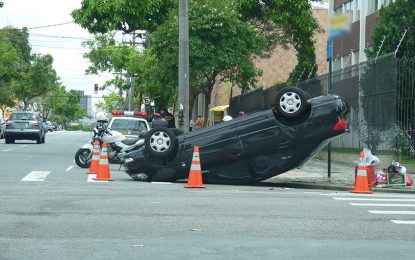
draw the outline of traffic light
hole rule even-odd
[[[98,92],[98,85],[96,82],[94,85],[94,92]]]

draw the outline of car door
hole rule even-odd
[[[285,165],[293,156],[297,147],[294,142],[294,129],[283,125],[276,121],[272,111],[271,110],[257,113],[253,116],[247,117],[243,125],[240,126],[240,139],[242,143],[244,152],[243,157],[244,164],[254,179],[260,179],[271,171],[277,171]]]
[[[227,164],[240,159],[243,154],[243,148],[239,136],[238,124],[231,122],[221,123],[221,124],[205,128],[187,133],[185,142],[186,152],[192,154],[194,146],[199,146],[200,154],[200,158],[204,166],[219,165]]]

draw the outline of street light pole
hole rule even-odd
[[[179,13],[179,58],[178,79],[179,87],[178,85],[179,118],[179,128],[185,132],[188,132],[189,128],[189,32],[188,9],[188,0],[180,0]]]

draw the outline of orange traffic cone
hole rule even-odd
[[[110,176],[110,171],[108,161],[107,146],[105,142],[104,141],[102,148],[100,158],[99,167],[99,171],[95,179],[93,180],[102,181],[112,181],[112,180]]]
[[[191,167],[188,179],[188,182],[185,188],[205,188],[205,186],[203,186],[202,174],[200,161],[199,152],[199,147],[195,145],[192,161]]]
[[[368,179],[367,174],[367,167],[363,161],[364,156],[364,152],[361,152],[359,162],[355,179],[354,189],[349,192],[356,193],[361,193],[370,194],[372,193],[369,189]]]
[[[90,168],[87,174],[98,174],[99,170],[100,153],[99,148],[99,142],[97,141],[96,140],[93,147],[92,160],[90,166]]]

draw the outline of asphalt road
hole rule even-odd
[[[111,165],[111,176],[114,182],[90,182],[85,170],[77,167],[73,160],[74,155],[79,146],[88,140],[88,133],[62,131],[47,134],[46,144],[40,144],[30,141],[21,141],[7,145],[0,140],[0,259],[256,259],[414,259],[413,250],[415,246],[415,195],[377,193],[372,195],[358,195],[345,192],[335,192],[315,190],[287,189],[259,186],[241,186],[209,185],[204,189],[184,189],[184,183],[150,183],[133,181],[115,165]]]

